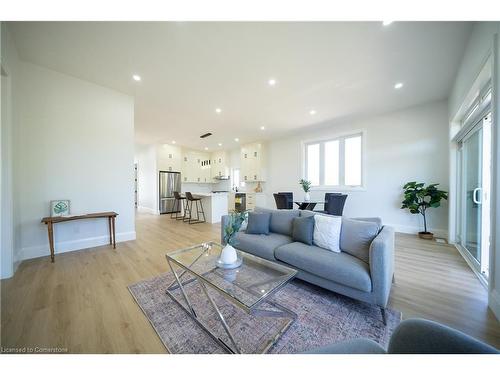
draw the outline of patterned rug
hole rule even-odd
[[[387,327],[383,324],[379,308],[340,295],[299,280],[293,280],[272,296],[271,300],[279,303],[297,314],[298,318],[278,341],[270,348],[269,353],[299,353],[321,346],[353,338],[371,338],[386,348],[392,332],[401,320],[401,312],[387,309]],[[165,291],[174,278],[168,273],[128,286],[129,290],[170,353],[180,354],[213,353],[225,353],[221,346],[212,339]],[[255,317],[249,315],[229,302],[218,293],[209,288],[210,294],[224,316],[243,353],[256,353],[265,347],[265,343],[274,337],[285,321],[281,318]],[[229,339],[197,281],[187,284],[185,289],[197,314],[210,329],[217,332],[217,336],[229,343]],[[178,288],[174,293],[180,300],[182,297]],[[272,309],[271,305],[258,307]]]

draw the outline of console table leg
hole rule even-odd
[[[108,221],[109,233],[109,244],[112,245],[112,230],[111,217],[108,217]]]
[[[116,249],[116,240],[115,223],[115,217],[112,217],[112,221],[113,235],[113,248]]]
[[[48,225],[48,231],[49,243],[51,255],[51,262],[54,263],[55,261],[54,249],[53,230],[53,226],[52,222],[50,222],[46,225]]]

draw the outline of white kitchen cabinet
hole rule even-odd
[[[266,202],[265,195],[262,193],[246,193],[246,210],[252,211],[257,207],[266,207]]]
[[[184,150],[182,160],[182,182],[193,183],[208,183],[212,182],[210,176],[210,154],[202,152],[193,150]]]
[[[219,151],[211,154],[210,161],[211,159],[210,166],[210,176],[212,180],[221,177],[229,175],[229,170],[227,160],[227,153],[224,151]]]
[[[240,175],[242,180],[246,182],[262,182],[266,180],[266,152],[265,145],[259,141],[255,143],[249,144],[242,146],[241,151],[241,158]]]
[[[158,170],[165,171],[169,171],[180,172],[182,169],[182,165],[181,161],[182,159],[182,155],[181,148],[177,146],[166,144],[162,145],[158,145],[156,150],[157,162],[157,166]]]

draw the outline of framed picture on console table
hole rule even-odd
[[[65,216],[70,214],[70,200],[51,200],[50,203],[50,216],[53,217],[61,216]]]

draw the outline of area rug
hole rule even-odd
[[[387,327],[383,324],[379,308],[340,295],[298,280],[292,280],[269,299],[288,308],[297,314],[298,318],[278,341],[269,349],[267,353],[299,353],[318,347],[353,338],[370,338],[386,348],[392,332],[401,320],[401,312],[387,309]],[[218,353],[225,353],[220,344],[216,343],[165,291],[173,280],[173,274],[167,273],[162,275],[130,285],[128,289],[150,322],[168,351],[175,354]],[[256,353],[276,334],[284,321],[280,319],[263,317],[257,318],[249,315],[229,302],[214,290],[209,293],[221,310],[243,353]],[[230,342],[201,288],[197,282],[187,284],[185,289],[199,317],[226,342]],[[177,288],[177,297],[182,298]],[[270,305],[262,308],[272,309]]]

